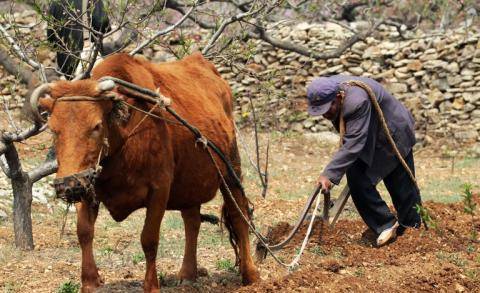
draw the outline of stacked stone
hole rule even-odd
[[[261,82],[245,73],[225,67],[220,69],[222,73],[230,82],[237,97],[239,117],[247,117],[250,110],[247,94],[254,98],[256,106],[262,111],[272,113],[272,105],[277,107],[273,112],[281,128],[302,131],[306,130],[315,132],[328,130],[331,126],[321,119],[309,117],[304,113],[305,93],[305,86],[313,77],[335,74],[347,74],[370,77],[381,82],[412,111],[417,121],[419,139],[442,136],[452,136],[463,142],[480,140],[480,36],[479,32],[461,30],[431,35],[420,33],[407,35],[407,40],[399,39],[399,32],[394,28],[380,26],[380,33],[354,45],[351,49],[338,58],[316,61],[297,54],[275,49],[270,45],[258,42],[256,54],[248,67],[256,77],[273,85],[267,96]],[[336,49],[352,32],[339,25],[333,24],[307,24],[303,23],[293,27],[283,26],[276,31],[275,37],[283,40],[300,44],[321,53]],[[356,24],[361,29],[363,24]]]

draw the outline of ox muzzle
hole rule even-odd
[[[56,193],[57,197],[71,204],[83,201],[87,202],[91,206],[98,205],[94,187],[95,181],[98,177],[101,170],[101,168],[90,168],[85,170],[78,173],[72,175],[54,179],[53,183]]]

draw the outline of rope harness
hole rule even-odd
[[[318,197],[315,206],[315,210],[311,219],[307,233],[299,252],[291,263],[285,263],[276,256],[274,251],[284,247],[294,236],[300,227],[307,213],[302,213],[303,217],[297,222],[296,229],[285,240],[278,244],[274,245],[267,244],[267,239],[258,231],[250,218],[253,210],[248,209],[248,216],[244,213],[235,198],[218,164],[213,155],[212,151],[218,155],[227,168],[229,175],[233,178],[236,185],[241,191],[243,196],[245,196],[244,188],[230,161],[226,157],[222,151],[210,140],[201,133],[197,128],[190,124],[173,110],[166,101],[170,101],[170,99],[164,96],[158,91],[153,91],[136,85],[114,77],[102,77],[99,81],[111,80],[123,87],[122,90],[126,91],[127,93],[140,98],[156,105],[161,104],[169,114],[173,116],[178,122],[166,120],[168,122],[174,122],[182,125],[191,131],[194,136],[196,146],[199,142],[207,152],[219,176],[228,196],[240,214],[242,218],[259,241],[257,247],[260,246],[273,257],[276,262],[290,270],[290,271],[298,267],[298,263],[308,242],[316,215],[316,211],[320,204],[320,197]],[[158,119],[167,120],[161,116],[154,114],[152,109],[149,111],[145,111],[123,101],[121,102],[135,110],[139,110],[147,116]],[[320,187],[318,185],[316,189],[310,197],[304,210],[308,211],[320,191]],[[144,120],[143,118],[140,123]]]
[[[420,192],[418,184],[413,172],[405,161],[398,148],[392,136],[380,106],[372,89],[364,82],[357,80],[351,80],[344,83],[345,85],[352,86],[357,86],[361,88],[366,91],[371,102],[374,108],[387,139],[394,152],[395,155],[409,176],[417,191]],[[342,114],[340,117],[339,134],[340,132],[340,146],[342,145],[345,132],[345,122]],[[342,104],[345,97],[345,92],[341,90],[342,100]]]

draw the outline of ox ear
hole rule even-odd
[[[38,104],[39,109],[46,111],[50,114],[52,112],[55,101],[50,95],[47,95],[42,98],[39,99]]]
[[[115,98],[113,104],[109,117],[111,121],[113,121],[118,124],[118,125],[123,126],[129,121],[130,117],[130,111],[129,107],[125,104],[126,102],[126,97],[116,92],[110,92]]]

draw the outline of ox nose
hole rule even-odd
[[[69,203],[74,203],[79,202],[83,199],[90,202],[95,202],[94,190],[94,186],[96,175],[96,173],[94,169],[91,168],[72,175],[54,179],[53,185],[56,192],[57,197]]]

